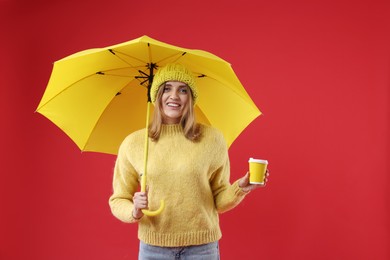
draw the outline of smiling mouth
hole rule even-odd
[[[167,103],[167,106],[170,107],[174,107],[175,108],[180,107],[180,104],[174,103]]]

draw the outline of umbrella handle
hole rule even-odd
[[[149,142],[148,129],[149,123],[150,105],[151,101],[148,101],[147,104],[146,124],[145,137],[144,157],[144,173],[141,178],[141,192],[146,192],[146,186],[147,166],[148,152]],[[155,216],[161,213],[165,207],[165,203],[163,199],[160,202],[160,206],[156,211],[146,210],[147,209],[142,210],[143,214],[147,215],[148,216]]]
[[[164,200],[161,200],[160,202],[160,206],[157,210],[153,211],[149,210],[142,210],[143,214],[149,216],[154,216],[158,215],[163,211],[165,207],[165,203]]]
[[[165,203],[164,200],[160,200],[160,206],[157,210],[153,211],[151,210],[147,210],[143,209],[142,211],[144,215],[150,216],[154,216],[158,215],[163,211],[165,207]],[[147,175],[143,174],[141,178],[141,192],[146,192],[146,180],[145,176]]]

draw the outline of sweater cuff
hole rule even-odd
[[[239,180],[238,180],[234,182],[232,186],[233,186],[234,192],[237,196],[243,196],[243,197],[250,193],[250,191],[245,192],[240,186],[239,188]]]
[[[135,223],[140,222],[143,217],[143,216],[139,218],[135,218],[133,214],[134,206],[133,206],[130,212],[129,221],[129,223]]]
[[[121,199],[123,200],[110,200],[110,205],[112,213],[114,216],[123,222],[128,223],[134,223],[138,222],[143,218],[138,219],[134,218],[133,213],[134,206],[133,205],[129,200]]]
[[[141,219],[144,217],[142,216],[139,218],[135,218],[133,214],[133,209],[131,212],[131,223],[135,223],[141,221]]]

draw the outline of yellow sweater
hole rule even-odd
[[[144,140],[145,129],[134,132],[125,139],[120,147],[115,166],[113,181],[113,193],[109,200],[112,214],[122,221],[128,223],[139,222],[138,236],[141,241],[148,244],[167,247],[175,247],[204,244],[219,240],[221,236],[218,214],[232,209],[242,201],[246,194],[238,185],[238,181],[231,185],[229,181],[230,170],[227,146],[222,134],[214,128],[207,126],[202,126],[202,138],[200,142],[192,142],[185,138],[180,125],[164,125],[158,142],[149,142],[149,150],[147,178],[149,205],[149,209],[154,210],[158,208],[161,199],[165,199],[165,209],[160,215],[152,217],[144,216],[139,220],[134,219],[132,215],[133,205],[133,194],[139,190],[140,182],[140,175],[143,171]]]

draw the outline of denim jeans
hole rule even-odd
[[[141,241],[140,244],[139,256],[139,260],[173,260],[177,259],[188,260],[219,260],[219,247],[218,242],[209,243],[209,244],[181,247],[164,247],[154,246],[146,244]]]

